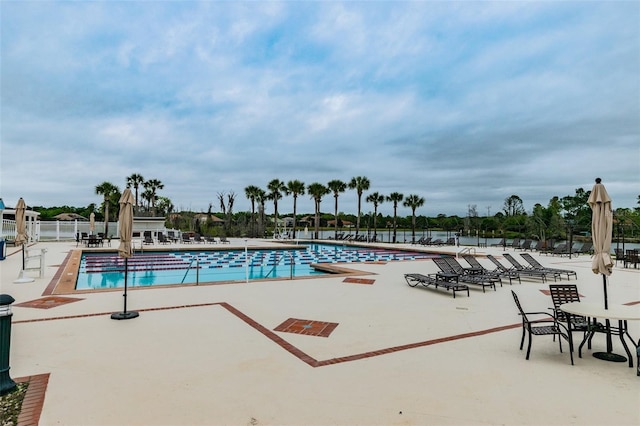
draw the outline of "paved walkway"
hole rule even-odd
[[[10,375],[15,379],[37,377],[46,387],[40,425],[400,425],[588,424],[640,425],[640,379],[627,364],[605,362],[592,357],[589,351],[571,367],[568,352],[560,353],[550,338],[536,337],[529,362],[518,348],[521,330],[510,290],[516,290],[526,310],[547,311],[551,304],[546,285],[535,279],[485,292],[472,287],[470,296],[459,292],[454,300],[449,292],[408,286],[402,275],[409,272],[430,273],[438,270],[431,260],[349,265],[367,274],[304,279],[129,290],[129,309],[140,311],[140,317],[129,321],[111,321],[110,313],[123,310],[122,290],[54,295],[53,286],[64,278],[63,268],[75,246],[75,241],[35,244],[32,248],[47,248],[45,276],[30,283],[15,284],[21,264],[20,251],[10,246],[8,258],[0,263],[3,292],[14,296]],[[573,269],[579,274],[576,282],[584,301],[602,301],[602,277],[591,273],[589,255],[570,259],[533,254],[544,265]],[[640,306],[640,270],[615,269],[609,284],[609,302]],[[629,324],[632,336],[640,338],[640,322]],[[593,351],[603,350],[604,337],[595,336]],[[489,247],[477,252],[500,255],[503,249]],[[249,246],[267,246],[270,242],[249,240]],[[232,240],[231,247],[244,248],[244,240]],[[624,353],[619,341],[614,341],[615,352]],[[433,248],[455,254],[455,247]]]

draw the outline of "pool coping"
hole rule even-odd
[[[84,253],[113,253],[118,251],[112,249],[108,250],[104,249],[96,250],[72,249],[68,254],[42,295],[61,295],[112,292],[122,292],[123,287],[96,289],[75,289],[80,266],[81,258]],[[357,275],[376,275],[375,273],[344,267],[345,263],[335,264],[317,263],[310,265],[316,269],[330,273],[332,277],[345,277]],[[202,281],[197,283],[175,284],[168,284],[140,287],[128,287],[128,290],[140,290],[162,288],[194,287],[210,285],[245,284],[246,280],[224,280],[220,281]],[[326,278],[326,275],[292,277],[290,280],[298,280]],[[274,278],[252,279],[249,282],[283,281],[282,277]],[[166,252],[167,248],[154,248],[147,251]],[[383,264],[387,262],[373,261],[375,262],[362,262],[362,264]],[[213,248],[217,251],[229,251],[229,248]],[[189,248],[181,250],[171,250],[174,251],[189,251]],[[253,250],[265,250],[260,248],[253,248]],[[299,249],[299,246],[292,246]]]

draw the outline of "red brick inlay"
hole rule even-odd
[[[476,337],[522,327],[521,323],[511,324],[465,333],[391,347],[384,348],[372,351],[323,360],[317,360],[285,340],[281,336],[265,327],[233,306],[225,302],[213,302],[189,305],[181,305],[166,307],[136,309],[140,312],[147,312],[213,306],[220,306],[255,330],[260,333],[303,362],[314,368],[347,362],[355,361],[402,351],[409,350],[452,341]],[[89,314],[35,319],[14,321],[13,324],[29,323],[47,321],[111,315],[111,312],[103,312]],[[301,321],[307,324],[317,323],[326,324],[336,324],[333,328],[327,332],[327,336],[339,324],[291,319],[287,321]],[[630,305],[640,304],[640,300],[624,303]],[[280,327],[288,323],[284,322]]]
[[[29,382],[29,384],[22,404],[20,413],[17,421],[19,426],[37,426],[42,412],[42,409],[49,378],[49,373],[43,374],[19,378],[13,380],[17,383]]]
[[[338,325],[338,323],[334,323],[300,319],[290,318],[275,328],[274,331],[279,331],[321,337],[328,337]]]
[[[355,278],[348,277],[343,280],[343,282],[348,283],[367,284],[371,284],[375,283],[375,280],[371,279]]]
[[[84,299],[79,298],[75,298],[55,296],[48,296],[43,298],[30,301],[24,302],[14,305],[14,306],[19,307],[47,309],[82,300]]]

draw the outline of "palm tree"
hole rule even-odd
[[[386,197],[387,201],[392,202],[393,202],[394,215],[393,220],[393,243],[396,243],[396,233],[397,213],[397,209],[398,203],[402,201],[403,199],[403,193],[393,192]]]
[[[138,199],[139,201],[138,194],[139,186],[143,184],[145,181],[144,177],[142,175],[134,173],[130,176],[126,178],[126,184],[127,188],[129,188],[133,187],[135,191],[135,205],[137,208],[138,204]]]
[[[105,218],[105,222],[104,231],[105,236],[109,236],[108,232],[109,214],[109,205],[113,198],[119,197],[120,192],[118,187],[109,182],[106,181],[95,187],[95,191],[97,195],[103,195],[103,209]]]
[[[323,196],[329,193],[330,191],[328,188],[321,184],[316,182],[311,184],[307,187],[307,191],[315,202],[315,217],[314,221],[315,229],[315,239],[319,239],[320,211],[320,204]]]
[[[356,189],[358,197],[358,207],[357,212],[358,210],[356,225],[356,238],[359,233],[360,224],[361,208],[361,200],[363,191],[368,190],[370,186],[370,182],[368,178],[361,176],[351,178],[349,185],[349,189]]]
[[[293,239],[297,238],[296,237],[297,203],[297,199],[298,195],[305,195],[305,184],[298,180],[292,180],[287,183],[287,189],[289,193],[293,195]]]
[[[164,184],[160,181],[156,179],[152,179],[144,182],[143,184],[146,190],[150,191],[150,196],[149,198],[151,209],[155,211],[155,205],[157,198],[157,189],[164,189]]]
[[[142,200],[147,202],[146,205],[147,212],[150,208],[151,202],[152,197],[153,199],[153,194],[151,190],[147,189],[142,192],[140,196]],[[142,203],[144,208],[145,203]]]
[[[256,192],[255,198],[258,203],[259,207],[259,222],[258,233],[260,236],[264,236],[265,209],[265,202],[267,199],[267,195],[265,190],[258,188]]]
[[[414,194],[407,196],[407,197],[403,203],[404,207],[410,207],[412,211],[412,242],[415,243],[415,232],[416,218],[415,211],[418,207],[422,206],[426,202],[424,198]]]
[[[275,218],[274,231],[274,236],[278,231],[278,200],[282,198],[283,194],[288,195],[288,190],[286,184],[278,179],[272,179],[267,186],[268,192],[268,199],[273,200],[274,204],[274,214]]]
[[[258,195],[261,190],[260,188],[254,185],[250,185],[245,188],[245,194],[247,198],[251,201],[251,220],[250,233],[251,237],[256,237],[255,228],[255,203]]]
[[[346,191],[347,185],[346,183],[340,180],[335,179],[328,182],[327,186],[329,190],[333,192],[334,197],[335,201],[334,214],[335,226],[334,235],[334,239],[337,239],[338,225],[338,201],[339,193]]]
[[[366,197],[366,201],[369,202],[373,203],[374,207],[374,241],[377,241],[377,210],[378,206],[384,202],[385,198],[385,196],[378,193],[379,192],[375,192]]]

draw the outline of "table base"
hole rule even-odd
[[[126,320],[136,318],[139,316],[139,313],[135,311],[127,311],[125,312],[120,312],[114,313],[111,315],[111,319],[118,320]]]
[[[602,352],[595,352],[594,354],[593,352],[593,357],[603,360],[613,362],[618,362],[618,363],[627,361],[627,358],[621,355],[615,354],[616,353]]]

